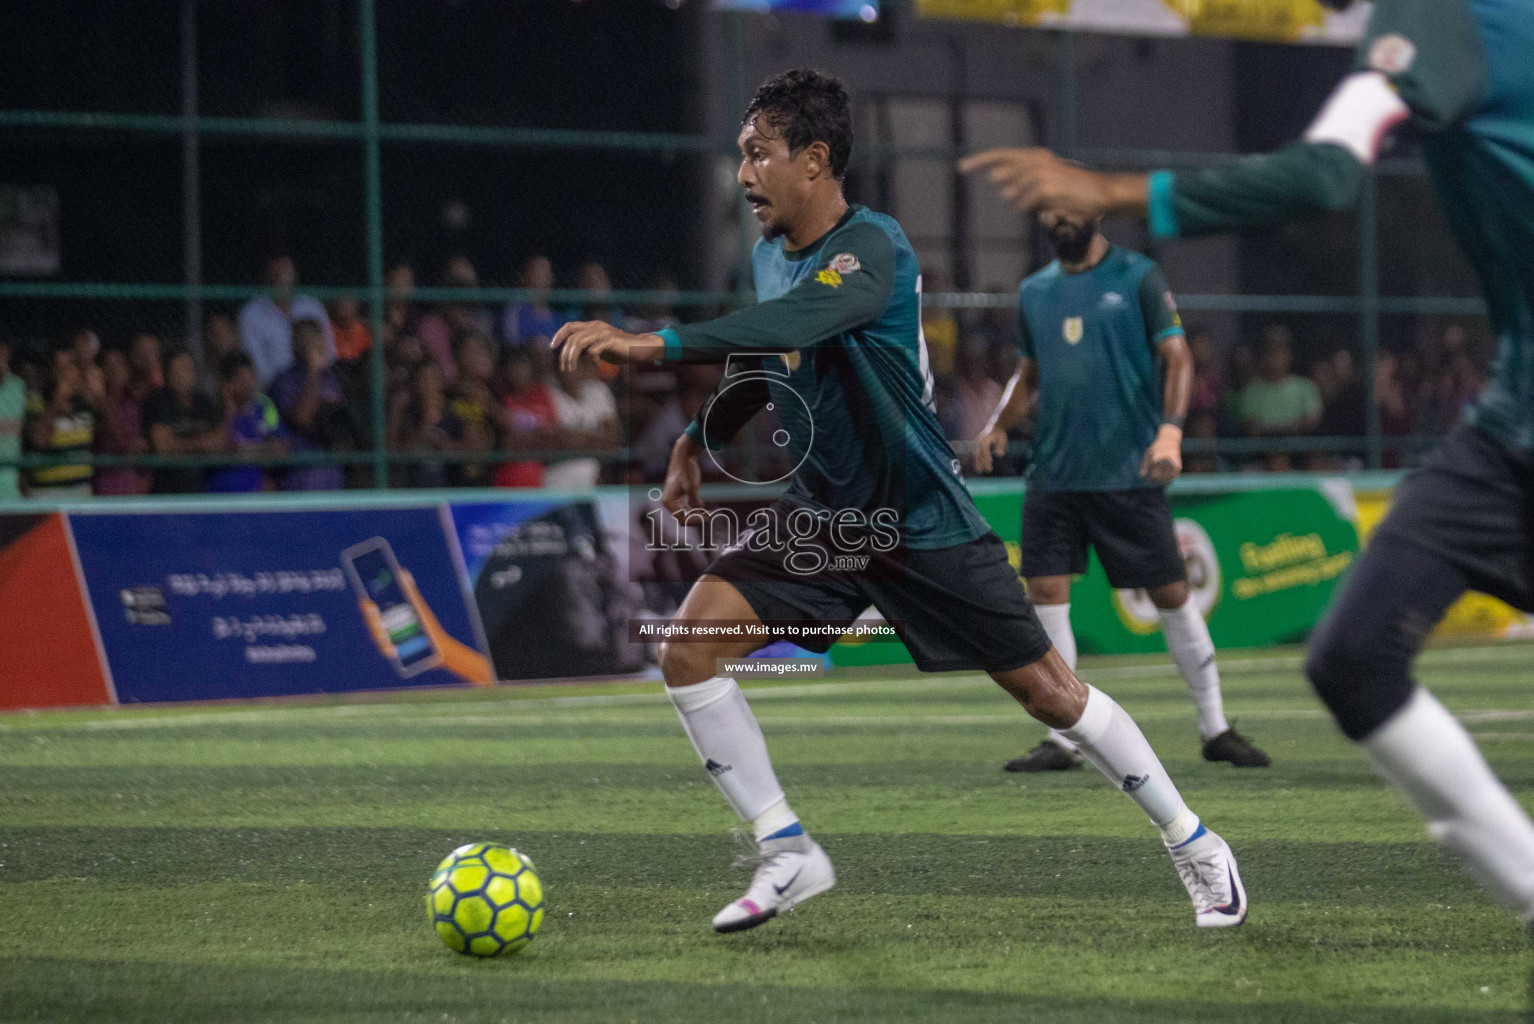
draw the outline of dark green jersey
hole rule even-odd
[[[714,450],[726,445],[745,422],[770,403],[781,420],[789,456],[796,465],[785,500],[817,510],[891,514],[906,546],[919,549],[941,548],[971,541],[989,531],[965,488],[957,459],[939,429],[934,409],[933,385],[920,323],[920,276],[916,257],[900,226],[891,218],[855,205],[829,233],[800,251],[786,252],[782,239],[758,241],[752,258],[759,303],[710,322],[664,330],[667,360],[729,362],[719,390],[687,430],[694,439]]]
[[[1279,153],[1193,174],[1157,173],[1150,180],[1150,222],[1157,236],[1192,235],[1274,221],[1294,215],[1347,207],[1355,198],[1364,166],[1374,161],[1381,140],[1397,123],[1408,122],[1422,138],[1424,157],[1449,222],[1481,281],[1499,348],[1491,381],[1468,419],[1513,449],[1534,449],[1534,12],[1528,0],[1376,0],[1368,28],[1359,46],[1356,71],[1341,83],[1305,137]]]
[[[1156,348],[1166,338],[1183,333],[1174,302],[1161,271],[1148,257],[1115,245],[1095,267],[1078,274],[1066,273],[1057,260],[1023,281],[1019,291],[1019,328],[1022,354],[1036,363],[1038,375],[1034,453],[1028,476],[1029,485],[1044,490],[1099,491],[1159,486],[1139,476],[1141,463],[1157,432],[1163,415],[1162,366]]]

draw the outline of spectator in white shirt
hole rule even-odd
[[[297,274],[293,259],[285,255],[275,257],[268,262],[263,273],[263,282],[270,290],[269,294],[251,299],[239,309],[238,328],[241,345],[252,359],[260,386],[264,390],[284,370],[293,364],[292,327],[295,321],[310,320],[318,322],[323,330],[328,364],[336,359],[332,328],[323,305],[313,297],[295,293]]]
[[[557,374],[557,385],[550,390],[561,435],[560,447],[598,450],[615,448],[620,440],[616,402],[608,386],[597,378],[593,368],[584,362],[572,371]],[[577,458],[550,464],[545,471],[543,485],[550,488],[583,489],[594,487],[600,475],[601,461],[595,458]]]

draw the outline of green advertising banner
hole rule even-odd
[[[1350,504],[1318,488],[1171,496],[1174,521],[1195,602],[1208,620],[1217,647],[1255,647],[1303,641],[1330,602],[1336,582],[1353,561],[1360,547]],[[1164,650],[1157,611],[1143,591],[1113,591],[1094,552],[1087,573],[1072,587],[1072,621],[1081,653],[1125,653]]]
[[[1359,538],[1351,488],[1346,481],[1327,479],[1315,485],[1209,493],[1173,491],[1170,496],[1179,545],[1188,569],[1193,594],[1218,647],[1255,647],[1303,641],[1329,603],[1336,583],[1358,554]],[[1087,571],[1072,587],[1072,625],[1082,654],[1151,653],[1165,649],[1155,608],[1143,591],[1114,591],[1094,551]],[[986,489],[975,495],[977,507],[1004,541],[1015,566],[1021,525],[1022,485]],[[833,663],[843,665],[909,663],[904,647],[887,643],[843,644],[832,647]]]

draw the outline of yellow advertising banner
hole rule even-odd
[[[1128,34],[1217,36],[1282,42],[1350,45],[1357,40],[1367,19],[1369,4],[1356,4],[1345,12],[1332,11],[1316,0],[916,0],[916,12],[923,17],[991,22],[1009,26],[1063,28]]]
[[[1481,593],[1469,592],[1452,605],[1435,631],[1436,636],[1523,637],[1534,635],[1534,620],[1501,601]],[[1358,528],[1361,541],[1366,542],[1389,508],[1390,491],[1358,492],[1355,497],[1358,516]]]

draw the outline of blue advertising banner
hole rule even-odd
[[[120,702],[199,700],[351,691],[464,682],[487,683],[493,679],[438,507],[400,509],[71,514],[71,523],[83,572]]]

